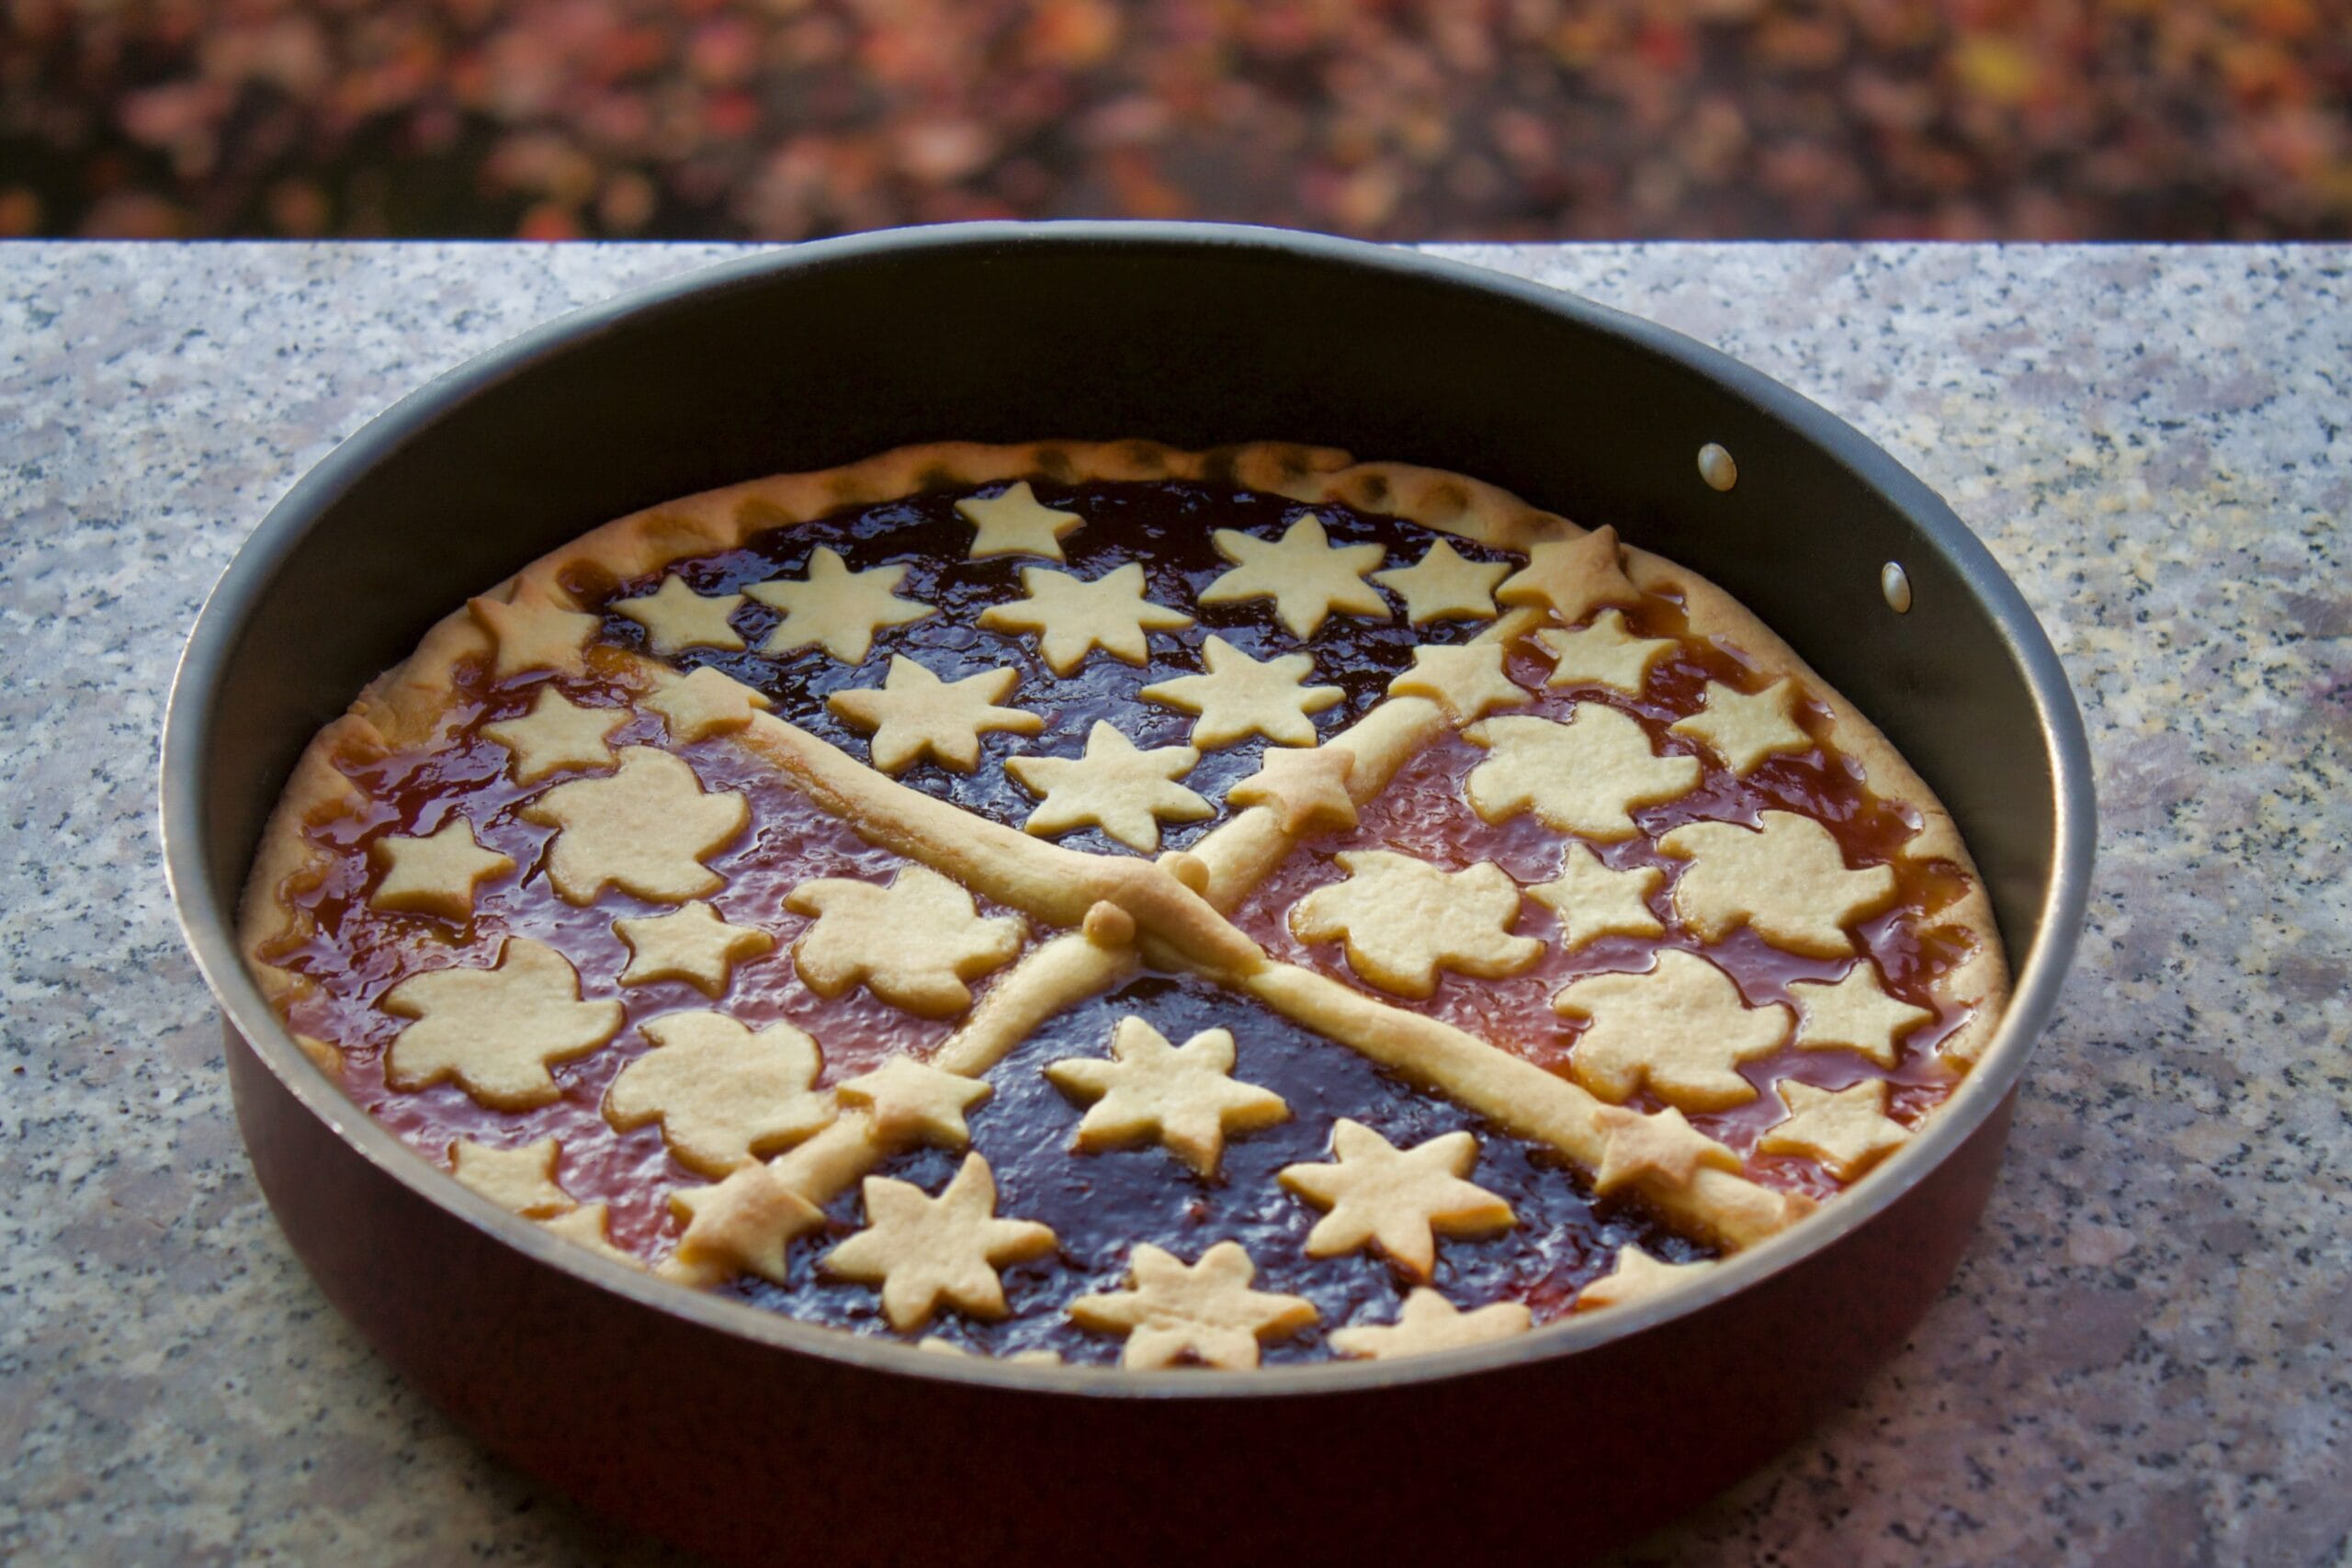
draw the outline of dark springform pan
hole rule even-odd
[[[277,504],[224,576],[190,638],[169,711],[162,782],[168,866],[181,922],[224,1011],[238,1117],[258,1177],[288,1235],[330,1299],[434,1399],[497,1452],[606,1516],[728,1561],[1051,1561],[1066,1556],[1319,1561],[1507,1551],[1559,1562],[1623,1540],[1719,1490],[1783,1447],[1895,1348],[1940,1291],[1973,1233],[1999,1163],[2018,1078],[2058,993],[2082,916],[2095,835],[2086,740],[2058,661],[2012,582],[1935,494],[1852,428],[1764,377],[1672,333],[1552,291],[1460,265],[1309,235],[1217,227],[1084,224],[900,231],[761,254],[562,318],[431,383],[341,445]],[[1139,436],[1187,446],[1278,437],[1464,471],[1691,565],[1740,597],[1890,734],[1953,811],[1988,880],[2017,977],[2009,1014],[1964,1089],[1899,1163],[1791,1233],[1733,1260],[1700,1289],[1491,1346],[1406,1362],[1129,1375],[959,1360],[803,1325],[615,1267],[462,1190],[362,1115],[299,1051],[239,964],[232,911],[263,820],[305,739],[451,605],[596,523],[654,502],[762,474],[831,466],[907,442]],[[1733,491],[1703,484],[1695,456],[1715,442],[1737,460]],[[1885,562],[1907,573],[1914,607],[1897,616],[1881,592]]]

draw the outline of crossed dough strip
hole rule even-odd
[[[1196,479],[1380,513],[1491,547],[1525,552],[1532,543],[1578,537],[1584,530],[1484,481],[1411,464],[1354,462],[1342,451],[1270,442],[1188,453],[1146,441],[995,446],[947,442],[897,449],[842,468],[763,479],[658,505],[612,522],[536,560],[484,597],[511,602],[523,596],[576,609],[605,585],[741,544],[762,531],[932,490],[1032,479],[1067,482]],[[306,829],[368,808],[366,797],[337,763],[426,745],[445,732],[458,702],[458,670],[495,651],[479,616],[461,607],[430,630],[411,657],[380,677],[303,752],[260,842],[239,910],[239,937],[252,973],[270,1001],[283,1009],[312,983],[275,962],[315,934],[314,918],[297,902],[333,867],[330,854],[307,840]],[[1970,879],[1962,897],[1937,912],[1938,923],[1967,933],[1973,952],[1939,988],[1972,1010],[1940,1050],[1957,1062],[1973,1061],[1999,1021],[2008,979],[1986,892],[1946,812],[1894,748],[1754,615],[1702,577],[1629,546],[1623,567],[1636,586],[1680,604],[1689,637],[1731,640],[1765,673],[1791,676],[1829,716],[1824,737],[1862,765],[1879,794],[1908,803],[1922,820],[1903,858],[1954,862]],[[1073,933],[1038,946],[1002,977],[937,1060],[967,1052],[966,1071],[981,1072],[1051,1013],[1121,981],[1136,964],[1126,940],[1140,915],[1148,957],[1182,959],[1160,916],[1182,912],[1198,946],[1201,900],[1180,897],[1196,885],[1211,910],[1230,911],[1289,852],[1295,840],[1272,810],[1250,807],[1193,847],[1189,877],[1171,891],[1160,868],[1124,860],[1107,880],[1142,897],[1139,908],[1112,898],[1127,934],[1104,919],[1102,944]],[[1439,705],[1415,696],[1384,702],[1331,742],[1354,751],[1349,793],[1366,800],[1446,725]],[[1350,1027],[1349,1010],[1397,1013],[1396,1035],[1446,1028],[1308,975],[1299,1006],[1330,1010],[1335,1029]],[[813,1181],[865,1140],[854,1111],[776,1163]],[[1707,1169],[1687,1191],[1717,1212],[1779,1198],[1724,1173]],[[1542,1071],[1458,1032],[1444,1052]],[[1573,1102],[1537,1118],[1598,1149],[1590,1125],[1577,1134]],[[1538,619],[1523,610],[1486,629],[1481,637],[1516,638]],[[593,646],[583,652],[591,674],[613,674],[619,650]],[[1268,964],[1245,937],[1209,944]],[[1066,918],[1091,887],[1054,900]],[[1032,862],[1027,873],[1068,870]],[[1342,994],[1317,1003],[1320,986]]]

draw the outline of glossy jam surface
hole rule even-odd
[[[287,897],[317,919],[317,933],[270,956],[311,985],[287,1010],[292,1027],[341,1048],[344,1082],[361,1107],[436,1164],[460,1138],[506,1147],[560,1138],[560,1183],[578,1201],[609,1204],[612,1240],[651,1263],[669,1255],[682,1228],[671,1195],[705,1180],[670,1157],[657,1124],[618,1134],[601,1113],[605,1089],[648,1046],[641,1026],[665,1013],[717,1008],[754,1028],[786,1020],[820,1041],[828,1085],[903,1053],[925,1056],[956,1026],[888,1007],[862,987],[826,1000],[801,982],[791,950],[809,922],[784,907],[793,887],[820,876],[885,882],[905,863],[812,806],[752,753],[724,739],[669,748],[657,720],[632,714],[609,743],[662,745],[686,759],[707,788],[744,794],[752,825],[709,861],[726,883],[709,900],[727,920],[774,933],[775,951],[740,963],[717,1000],[683,981],[619,987],[628,954],[612,921],[669,909],[615,891],[576,907],[554,894],[542,868],[554,830],[521,820],[521,807],[581,773],[519,786],[481,725],[526,714],[548,676],[495,681],[469,666],[443,738],[424,750],[342,764],[370,805],[311,829],[327,871]],[[1436,1285],[1457,1303],[1524,1300],[1541,1319],[1559,1314],[1629,1241],[1673,1262],[1710,1256],[1632,1204],[1596,1201],[1583,1175],[1247,998],[1202,978],[1148,975],[1051,1018],[989,1074],[994,1098],[971,1114],[974,1145],[994,1168],[1001,1213],[1052,1225],[1059,1250],[1004,1271],[1014,1315],[994,1325],[946,1314],[929,1330],[976,1350],[1054,1349],[1071,1360],[1115,1359],[1119,1343],[1074,1329],[1063,1310],[1077,1294],[1119,1289],[1133,1244],[1148,1240],[1190,1261],[1216,1241],[1240,1240],[1259,1265],[1258,1289],[1306,1295],[1323,1314],[1320,1327],[1267,1350],[1272,1360],[1325,1355],[1331,1328],[1394,1320],[1405,1284],[1381,1258],[1306,1258],[1302,1241],[1318,1213],[1278,1184],[1282,1166],[1328,1160],[1331,1122],[1349,1115],[1405,1147],[1460,1128],[1481,1139],[1475,1180],[1510,1201],[1521,1223],[1500,1236],[1441,1243]],[[937,613],[881,632],[854,667],[814,649],[762,653],[780,614],[750,600],[731,618],[745,651],[688,650],[671,663],[715,667],[771,697],[779,715],[865,761],[868,741],[825,705],[835,691],[879,685],[894,653],[912,657],[946,680],[1006,667],[1021,677],[1003,701],[1046,720],[1037,737],[990,732],[970,773],[920,762],[899,781],[997,822],[1019,827],[1035,804],[1002,767],[1011,755],[1078,756],[1099,718],[1143,747],[1188,745],[1194,716],[1141,699],[1143,686],[1199,671],[1212,633],[1261,660],[1306,649],[1345,700],[1314,716],[1326,739],[1375,706],[1419,644],[1467,640],[1485,622],[1408,623],[1335,614],[1302,645],[1264,600],[1203,607],[1198,594],[1230,567],[1210,542],[1218,527],[1273,539],[1309,510],[1274,498],[1183,484],[1040,485],[1039,500],[1088,519],[1064,540],[1067,562],[963,558],[973,535],[947,495],[925,495],[755,535],[748,544],[631,581],[574,580],[609,649],[645,650],[644,628],[609,607],[675,574],[707,595],[804,575],[816,548],[835,549],[854,570],[905,566],[897,593]],[[1693,819],[1754,823],[1762,810],[1794,810],[1826,824],[1852,866],[1895,865],[1896,903],[1853,931],[1896,996],[1934,1011],[1884,1071],[1851,1051],[1781,1052],[1740,1069],[1759,1092],[1748,1104],[1691,1120],[1746,1156],[1751,1179],[1826,1197],[1840,1186],[1811,1159],[1753,1155],[1758,1136],[1785,1113],[1772,1084],[1784,1077],[1835,1089],[1873,1076],[1892,1081],[1891,1114],[1914,1125],[1954,1087],[1935,1049],[1966,1017],[1935,986],[1968,952],[1940,914],[1969,887],[1959,867],[1897,859],[1917,818],[1871,792],[1858,764],[1824,743],[1826,711],[1800,715],[1816,745],[1735,777],[1667,727],[1698,709],[1710,680],[1751,692],[1765,683],[1736,649],[1691,636],[1675,600],[1653,596],[1627,617],[1636,635],[1678,639],[1637,699],[1601,688],[1547,689],[1551,659],[1532,643],[1512,651],[1508,671],[1533,699],[1516,712],[1564,718],[1576,702],[1602,702],[1634,716],[1660,753],[1701,757],[1702,783],[1680,799],[1636,813],[1640,837],[1594,848],[1610,866],[1657,865],[1668,876],[1650,904],[1668,929],[1661,939],[1604,938],[1564,954],[1550,910],[1525,900],[1514,929],[1546,944],[1532,971],[1498,981],[1446,974],[1425,1002],[1361,987],[1391,1005],[1421,1010],[1557,1072],[1568,1070],[1579,1026],[1555,1014],[1550,997],[1578,975],[1646,969],[1663,946],[1703,951],[1756,1006],[1785,1001],[1792,980],[1836,978],[1849,964],[1788,954],[1747,931],[1702,945],[1675,921],[1669,893],[1683,863],[1657,853],[1656,837]],[[383,1055],[405,1021],[381,1010],[383,993],[418,972],[492,965],[507,936],[533,937],[567,954],[588,998],[617,998],[628,1021],[610,1044],[553,1068],[561,1098],[523,1113],[489,1110],[452,1083],[401,1093],[385,1083]],[[1238,1077],[1282,1094],[1292,1120],[1229,1141],[1216,1179],[1199,1179],[1159,1146],[1079,1156],[1070,1144],[1081,1110],[1043,1077],[1051,1060],[1104,1055],[1115,1024],[1140,1016],[1177,1044],[1210,1027],[1235,1033]],[[1301,944],[1287,916],[1303,895],[1340,877],[1333,856],[1355,846],[1394,849],[1450,869],[1492,860],[1524,886],[1557,876],[1566,838],[1528,816],[1487,825],[1468,807],[1462,781],[1485,752],[1450,732],[1405,766],[1351,830],[1306,839],[1233,916],[1274,957],[1358,985],[1338,943]],[[1152,636],[1145,667],[1096,651],[1065,677],[1044,665],[1034,636],[978,628],[981,610],[1022,598],[1021,570],[1042,564],[1091,581],[1132,560],[1145,565],[1150,600],[1195,616],[1193,626]],[[427,835],[459,813],[517,869],[483,884],[469,922],[372,909],[370,846],[386,835]],[[865,1221],[855,1184],[829,1202],[827,1228],[794,1242],[786,1286],[746,1277],[725,1288],[748,1301],[858,1332],[886,1332],[873,1288],[826,1280],[813,1259]],[[1209,821],[1164,825],[1163,850],[1184,847],[1227,818],[1226,789],[1257,769],[1264,741],[1204,751],[1182,783],[1217,807]],[[1436,536],[1393,520],[1317,506],[1333,544],[1382,543],[1389,568],[1417,563]],[[961,1156],[922,1149],[888,1158],[876,1171],[937,1192]],[[623,688],[594,673],[554,682],[576,704],[623,707]],[[1135,852],[1090,829],[1057,841],[1093,853]],[[1472,560],[1517,558],[1455,542]]]

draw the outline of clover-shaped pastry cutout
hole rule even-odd
[[[704,792],[693,769],[677,756],[649,747],[628,747],[621,752],[619,768],[612,777],[567,782],[525,806],[519,814],[527,821],[558,828],[545,863],[550,884],[566,901],[585,905],[611,886],[647,900],[676,903],[708,894],[723,885],[723,878],[702,863],[734,839],[749,819],[749,805],[740,792]]]
[[[1521,973],[1542,957],[1543,942],[1510,932],[1521,907],[1520,887],[1498,866],[1485,861],[1459,872],[1448,872],[1425,862],[1387,851],[1354,850],[1334,857],[1348,879],[1316,889],[1299,901],[1289,915],[1292,931],[1303,942],[1341,941],[1354,973],[1369,982],[1402,996],[1424,998],[1433,994],[1440,967],[1488,978]]]
[[[928,1018],[952,1018],[972,1004],[968,982],[1005,964],[1021,950],[1024,928],[1018,917],[980,917],[969,891],[927,866],[908,863],[884,886],[853,879],[829,878],[801,884],[786,897],[787,909],[817,917],[793,950],[801,977],[820,997],[838,997],[862,982],[886,1002]]]
[[[658,1121],[668,1146],[680,1164],[716,1178],[808,1136],[834,1119],[831,1098],[812,1090],[820,1065],[820,1048],[810,1035],[784,1021],[755,1032],[741,1022],[717,1011],[665,1014],[644,1024],[641,1031],[655,1047],[626,1066],[606,1092],[604,1113],[622,1132]]]
[[[412,1092],[451,1078],[477,1100],[499,1110],[521,1111],[549,1103],[560,1095],[549,1066],[592,1053],[614,1038],[624,1020],[618,1001],[582,1001],[574,967],[555,949],[526,938],[505,938],[494,968],[448,968],[410,976],[386,992],[381,1004],[389,1013],[413,1020],[394,1037],[386,1056],[386,1081],[396,1089]]]
[[[1895,874],[1889,865],[1849,868],[1836,840],[1818,820],[1792,813],[1768,809],[1760,814],[1756,830],[1718,820],[1689,823],[1660,837],[1660,852],[1692,862],[1677,879],[1670,899],[1681,922],[1703,942],[1717,942],[1743,923],[1750,926],[1768,942],[1802,954],[1841,957],[1855,951],[1848,928],[1893,904],[1897,891]]]
[[[1473,808],[1487,822],[1499,822],[1529,810],[1549,828],[1605,842],[1630,839],[1638,833],[1633,811],[1682,796],[1699,784],[1704,771],[1696,757],[1656,755],[1648,735],[1634,718],[1598,703],[1576,704],[1566,723],[1533,716],[1504,716],[1487,720],[1466,737],[1489,747],[1489,754],[1467,776],[1467,793]]]
[[[1788,1039],[1791,1019],[1786,1007],[1750,1008],[1729,976],[1702,956],[1671,948],[1661,952],[1649,973],[1596,973],[1573,981],[1555,995],[1555,1010],[1590,1021],[1573,1048],[1569,1066],[1576,1079],[1603,1100],[1621,1103],[1645,1085],[1671,1106],[1692,1111],[1720,1110],[1755,1099],[1757,1089],[1735,1069],[1739,1063],[1772,1054]]]

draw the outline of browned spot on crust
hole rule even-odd
[[[936,491],[960,487],[962,482],[961,476],[954,468],[944,463],[935,463],[922,468],[917,477],[918,488],[923,491]]]
[[[1385,506],[1391,492],[1391,486],[1385,476],[1375,473],[1366,473],[1358,478],[1352,487],[1352,493],[1347,498],[1351,503],[1367,509],[1378,509]]]
[[[1470,500],[1467,491],[1461,485],[1448,481],[1441,481],[1430,485],[1424,491],[1418,510],[1428,515],[1449,518],[1457,516],[1468,507]]]
[[[1071,482],[1075,472],[1069,451],[1058,446],[1039,446],[1035,452],[1035,465],[1039,472],[1059,482]]]
[[[558,580],[561,588],[576,601],[582,604],[597,603],[609,596],[619,581],[616,576],[601,563],[591,561],[575,561],[563,570]]]

